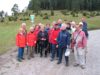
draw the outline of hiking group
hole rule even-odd
[[[32,26],[30,27],[29,32],[27,32],[26,25],[26,23],[22,23],[16,36],[16,44],[18,48],[18,58],[17,58],[19,62],[20,62],[25,59],[24,56],[24,48],[27,48],[27,59],[30,59],[35,57],[35,54],[40,54],[40,57],[45,57],[50,56],[50,61],[52,62],[56,59],[58,60],[57,64],[61,64],[62,62],[63,55],[65,58],[66,66],[69,66],[69,58],[70,52],[74,52],[75,62],[74,67],[79,66],[83,69],[87,68],[86,67],[86,61],[87,45],[88,34],[87,27],[87,23],[85,18],[83,18],[82,17],[81,22],[77,23],[74,21],[69,21],[71,22],[64,21],[63,23],[62,19],[58,19],[57,21],[53,21],[52,24],[47,23],[46,25],[45,25],[41,23],[36,24],[38,25]]]

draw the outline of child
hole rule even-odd
[[[35,38],[36,35],[34,33],[34,28],[32,27],[30,27],[30,31],[27,35],[27,39],[28,51],[28,59],[31,59],[29,58],[34,57],[34,48],[36,45],[36,36]]]
[[[18,47],[18,61],[20,61],[21,62],[23,58],[24,48],[26,44],[26,37],[25,37],[23,28],[20,28],[18,34],[16,36],[16,44]]]

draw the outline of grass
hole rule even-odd
[[[0,23],[0,54],[2,54],[9,50],[13,47],[15,46],[15,37],[17,32],[19,28],[21,23],[23,22],[21,21],[13,22],[12,20],[12,22],[8,22]],[[40,16],[36,16],[35,20],[35,24],[41,22],[44,24],[49,23],[47,22],[52,23],[52,21],[55,21],[60,18],[64,20],[70,21],[73,20],[77,22],[81,21],[82,16],[83,15],[79,14],[79,17],[73,17],[70,15],[66,16],[61,14],[59,11],[55,11],[55,16],[51,16],[49,20],[45,20],[41,17]],[[87,18],[88,26],[89,29],[96,29],[100,28],[100,16],[95,16],[97,17]],[[28,30],[31,25],[32,25],[30,21],[26,21],[27,27]],[[42,13],[48,12],[46,13],[50,14],[50,12],[48,11],[43,11]]]

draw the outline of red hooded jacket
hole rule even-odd
[[[56,29],[52,30],[52,33],[50,35],[50,39],[52,44],[57,44],[57,38],[60,31],[60,29],[54,30]]]
[[[24,34],[19,34],[19,32],[16,36],[16,45],[19,47],[25,47],[26,45],[26,38]]]
[[[34,33],[29,32],[27,35],[27,45],[30,46],[36,46],[36,44],[37,40],[35,35],[34,34]]]

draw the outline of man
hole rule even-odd
[[[88,28],[87,23],[85,18],[80,19],[82,20],[83,26],[82,27],[82,31],[84,31],[87,38],[88,38],[89,34],[88,36]]]
[[[59,27],[60,28],[62,24],[62,19],[58,19],[57,23]]]
[[[80,24],[77,24],[76,26],[76,30],[72,35],[72,39],[74,46],[74,52],[75,60],[76,62],[74,66],[77,67],[75,66],[80,66],[83,70],[85,67],[85,54],[86,50],[85,52],[86,48],[85,50],[87,43],[87,39],[84,32],[82,30],[82,26],[84,25]]]
[[[58,45],[58,51],[59,55],[58,53],[59,59],[57,64],[60,64],[62,61],[63,52],[64,54],[67,48],[68,46],[69,48],[70,42],[70,35],[68,31],[66,29],[66,24],[62,24],[60,33],[59,34],[57,39]],[[67,66],[68,66],[69,58],[68,56],[65,57],[66,65]]]
[[[51,61],[53,61],[55,57],[56,52],[57,54],[57,58],[58,56],[58,51],[56,47],[57,43],[57,38],[60,31],[60,29],[58,25],[59,24],[55,24],[54,29],[53,28],[51,35],[50,33],[52,47],[51,54]]]

